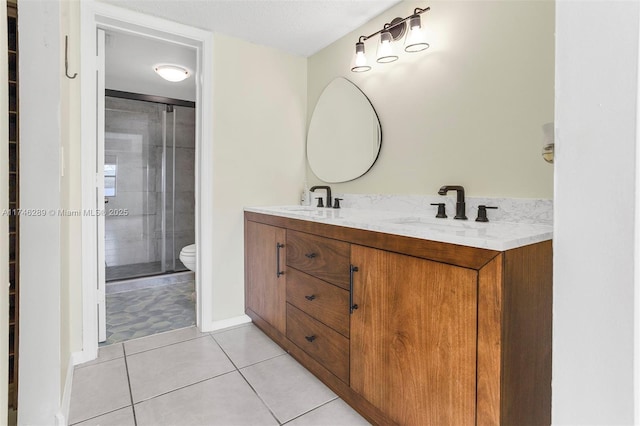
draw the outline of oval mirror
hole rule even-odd
[[[344,78],[335,78],[323,91],[316,105],[310,122],[307,139],[307,157],[313,173],[320,179],[329,183],[346,182],[364,175],[376,161],[381,147],[381,128],[376,112],[368,99],[358,87]]]

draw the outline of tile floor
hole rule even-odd
[[[173,425],[187,426],[194,425],[254,426],[267,425],[316,426],[367,425],[365,420],[251,323],[212,333],[201,333],[194,327],[177,330],[100,348],[98,360],[75,366],[69,420],[70,425],[126,426],[131,425]]]
[[[154,334],[195,325],[195,281],[152,287],[106,295],[106,333],[107,339],[101,346],[109,345]]]

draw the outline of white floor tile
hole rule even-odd
[[[208,334],[201,333],[195,326],[166,332],[124,342],[126,355],[130,355],[148,350],[157,348],[205,336]]]
[[[333,392],[289,355],[284,355],[259,363],[240,370],[247,380],[266,404],[276,416],[280,422],[285,422],[332,400],[337,397]]]
[[[136,417],[138,426],[161,426],[168,425],[193,426],[197,425],[218,426],[229,426],[244,425],[248,426],[269,425],[279,424],[237,371],[230,373],[145,401],[135,405]]]
[[[257,426],[284,423],[295,426],[355,426],[368,424],[365,420],[252,324],[232,328],[214,333],[201,333],[194,327],[165,333],[127,342],[100,348],[98,359],[75,368],[69,421],[75,426],[121,426],[138,425],[186,425],[224,426],[245,425]],[[135,405],[132,409],[129,389],[129,380]],[[231,358],[242,374],[238,372],[227,356]]]
[[[135,422],[133,414],[133,410],[131,406],[125,408],[73,425],[74,426],[135,426]]]
[[[76,369],[85,367],[101,363],[107,361],[115,359],[124,357],[123,346],[121,343],[100,347],[98,351],[98,355],[97,359],[76,366]]]
[[[179,388],[229,372],[236,369],[210,335],[203,337],[127,356],[127,361],[133,399],[135,403]]]
[[[124,357],[77,369],[74,372],[69,420],[70,424],[79,422],[128,406],[131,402]]]
[[[371,425],[367,421],[341,399],[336,399],[306,414],[305,414],[286,424],[288,426],[358,426]]]
[[[225,332],[214,334],[214,338],[233,362],[237,368],[242,368],[258,362],[266,360],[285,353],[285,351],[255,326],[251,324],[247,326],[236,328]]]

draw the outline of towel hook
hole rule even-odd
[[[70,79],[74,79],[76,78],[78,74],[77,72],[72,75],[74,76],[70,76],[68,70],[68,36],[65,36],[65,73],[66,77]]]

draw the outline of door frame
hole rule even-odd
[[[196,89],[196,135],[195,194],[196,200],[195,223],[195,242],[197,246],[196,291],[196,325],[203,331],[211,331],[213,323],[212,295],[214,286],[212,263],[202,261],[213,257],[213,224],[207,219],[213,209],[213,196],[210,183],[213,179],[213,137],[212,120],[207,118],[213,117],[213,62],[214,48],[213,33],[92,0],[81,2],[80,50],[81,102],[81,149],[82,211],[94,211],[96,202],[96,178],[95,174],[97,131],[96,115],[98,94],[95,87],[95,75],[97,71],[96,54],[97,28],[114,29],[192,47],[197,50]],[[81,235],[82,241],[82,351],[74,354],[74,365],[97,358],[98,348],[97,289],[98,266],[97,261],[97,229],[95,217],[82,215]]]

